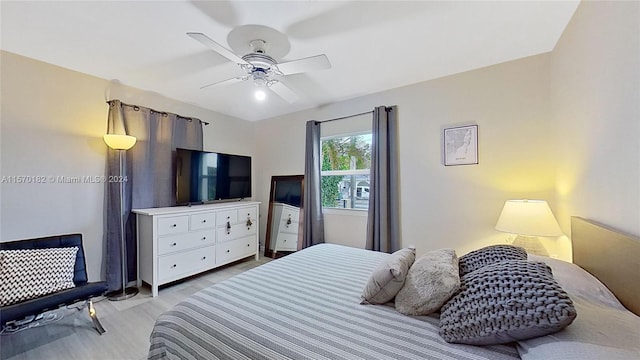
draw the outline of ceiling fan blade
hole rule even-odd
[[[279,81],[269,86],[270,91],[271,90],[286,101],[290,103],[292,103],[296,102],[299,98],[299,97],[295,92],[281,82]]]
[[[317,70],[327,69],[331,68],[331,64],[325,54],[319,55],[277,64],[278,69],[285,75],[289,75]]]
[[[204,34],[195,32],[188,32],[187,35],[203,44],[204,45],[230,60],[238,64],[249,65],[250,64],[232,52],[216,42]]]
[[[246,77],[236,77],[225,80],[220,81],[208,84],[201,87],[200,88],[200,89],[204,89],[212,86],[225,85],[232,84],[237,82],[244,81],[248,79],[248,77],[244,76]]]

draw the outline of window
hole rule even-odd
[[[322,152],[321,193],[323,207],[329,208],[368,209],[370,176],[372,134],[365,133],[345,135],[328,138],[323,138],[321,142]]]

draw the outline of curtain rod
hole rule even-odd
[[[330,119],[319,121],[318,122],[318,123],[322,123],[335,121],[345,119],[354,117],[367,114],[373,114],[373,111],[369,111],[360,113],[357,114],[349,115],[341,117]]]
[[[175,114],[177,118],[181,118],[190,121],[196,120],[200,121],[200,123],[206,125],[204,126],[211,124],[208,122],[206,122],[196,118],[186,117]],[[139,110],[142,106],[128,104],[121,101],[120,102],[122,106],[126,106],[134,108],[135,110]],[[153,112],[167,116],[170,113],[166,112],[160,111],[150,108],[147,108],[152,112]],[[117,101],[115,100],[110,100],[105,103],[109,104],[113,101]]]

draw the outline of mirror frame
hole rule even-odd
[[[279,181],[295,181],[300,183],[301,195],[298,236],[297,246],[297,250],[301,250],[302,246],[304,201],[304,175],[286,175],[282,176],[272,176],[271,179],[270,193],[268,205],[268,213],[264,249],[264,256],[274,258],[284,256],[291,253],[287,251],[274,253],[270,248],[271,242],[273,207],[274,198],[276,193],[276,186]]]

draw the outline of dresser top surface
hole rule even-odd
[[[284,203],[276,202],[274,202],[273,205],[276,208],[281,208],[290,210],[300,210],[300,208],[295,206]]]
[[[261,202],[253,201],[235,201],[231,202],[227,202],[207,204],[202,204],[186,206],[163,207],[159,208],[132,209],[132,212],[138,214],[151,216],[162,215],[168,215],[188,213],[204,211],[226,210],[236,208],[259,205]]]

